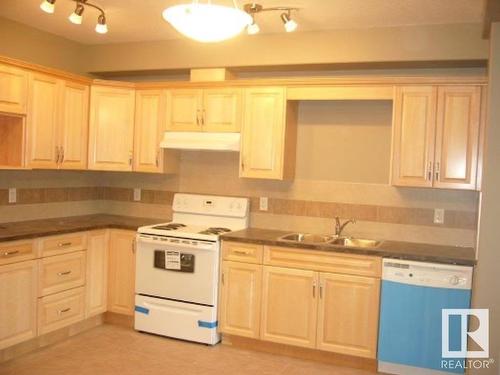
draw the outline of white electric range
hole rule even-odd
[[[173,202],[173,213],[172,222],[138,228],[137,238],[135,316],[135,330],[213,345],[220,341],[220,336],[217,332],[217,302],[219,273],[220,243],[219,236],[224,233],[246,228],[248,224],[249,200],[245,198],[184,194],[175,194]]]

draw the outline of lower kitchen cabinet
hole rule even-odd
[[[262,285],[262,265],[228,261],[224,261],[222,267],[221,283],[220,306],[219,320],[220,324],[220,331],[224,333],[253,338],[258,338],[260,334],[261,291]]]
[[[78,322],[84,319],[85,306],[85,300],[84,287],[68,290],[41,298],[38,301],[38,334],[41,335],[45,334]]]
[[[374,278],[330,273],[319,273],[320,283],[318,321],[317,349],[367,358],[376,358],[377,339],[379,314],[380,281]]]
[[[88,237],[87,259],[86,280],[86,307],[85,316],[89,317],[106,312],[107,308],[108,265],[109,251],[108,247],[109,243],[108,230],[90,231]]]
[[[109,239],[108,298],[108,311],[121,314],[130,315],[134,315],[135,285],[135,242],[136,232],[124,230],[111,230]]]
[[[36,328],[37,282],[37,262],[33,260],[2,266],[0,268],[0,349],[2,349],[35,337],[37,332]]]
[[[263,291],[262,306],[261,339],[284,344],[312,348],[316,347],[316,337],[318,296],[317,285],[317,272],[305,270],[264,266],[263,271]]]

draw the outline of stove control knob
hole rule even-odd
[[[459,277],[455,276],[451,276],[449,280],[449,283],[452,285],[457,285],[461,282],[460,281]]]

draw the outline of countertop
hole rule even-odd
[[[0,242],[31,238],[83,231],[110,228],[130,230],[136,230],[141,226],[164,222],[167,220],[163,219],[156,219],[103,214],[98,214],[94,215],[75,216],[59,218],[35,220],[16,222],[0,223]]]
[[[380,256],[399,259],[471,266],[476,264],[475,251],[473,247],[459,247],[417,243],[385,240],[379,246],[371,248],[354,248],[328,244],[306,244],[281,241],[278,238],[291,232],[275,230],[252,228],[233,232],[222,235],[223,240],[278,246],[345,253]]]

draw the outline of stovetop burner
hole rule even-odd
[[[207,229],[199,232],[201,234],[214,235],[218,235],[223,233],[230,232],[231,230],[227,228],[217,227],[211,227]]]
[[[180,228],[186,227],[186,225],[179,223],[168,223],[170,224],[160,225],[152,227],[152,229],[165,230],[169,231],[176,230]]]

